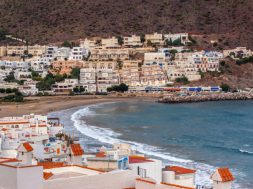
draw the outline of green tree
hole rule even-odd
[[[122,36],[117,36],[118,42],[119,45],[123,45],[124,41]]]
[[[9,75],[7,75],[5,79],[4,80],[4,81],[9,82],[16,82],[15,75],[14,77],[14,72],[10,72]]]
[[[5,93],[7,91],[3,88],[0,88],[0,93]]]
[[[144,43],[145,41],[145,35],[143,34],[141,34],[140,39],[141,43]]]
[[[0,29],[0,41],[3,40],[7,39],[6,38],[7,33],[8,34],[6,30],[1,28]]]
[[[231,91],[230,90],[230,86],[228,84],[222,83],[220,87],[221,87],[222,91],[227,92]]]
[[[80,73],[80,68],[76,67],[72,69],[71,72],[71,78],[74,78],[79,79]]]
[[[115,85],[111,87],[108,87],[107,90],[109,92],[115,91],[116,92],[123,92],[128,91],[128,86],[126,84],[122,83],[119,85]]]
[[[183,77],[179,77],[174,80],[178,83],[186,84],[190,83],[187,77],[185,76],[181,76]]]
[[[149,40],[147,40],[147,46],[151,47],[152,46],[153,46],[152,42]]]
[[[85,88],[82,86],[81,85],[79,89],[80,93],[81,93],[85,92]]]
[[[63,47],[67,47],[72,48],[72,44],[68,41],[64,41],[61,45]]]
[[[172,42],[173,47],[174,46],[183,46],[184,45],[181,40],[181,38],[179,38],[175,40]]]
[[[74,93],[79,93],[80,92],[78,87],[74,87],[73,89]]]

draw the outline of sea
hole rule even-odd
[[[196,176],[196,184],[207,186],[211,186],[210,176],[217,167],[229,167],[236,179],[232,188],[249,189],[253,189],[253,101],[230,101],[208,102],[181,104],[164,104],[151,101],[140,100],[136,101],[104,103],[86,106],[81,106],[56,112],[50,113],[49,116],[56,116],[60,118],[65,127],[65,132],[73,136],[78,137],[85,151],[96,151],[102,146],[110,146],[114,143],[122,142],[131,144],[134,149],[151,157],[161,159],[164,165],[177,165],[189,168],[197,169]]]

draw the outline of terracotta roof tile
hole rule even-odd
[[[22,144],[26,150],[28,152],[33,151],[33,149],[31,145],[27,142],[26,142]]]
[[[176,175],[183,174],[191,174],[196,172],[196,170],[188,169],[183,167],[175,166],[167,166],[165,169],[169,171],[174,171]]]
[[[39,167],[40,166],[43,166],[43,169],[50,169],[62,167],[64,166],[64,163],[62,162],[38,162]]]
[[[129,156],[129,162],[130,164],[137,163],[154,162],[153,161],[145,157],[141,156]]]
[[[161,182],[161,184],[169,186],[174,188],[177,187],[175,188],[189,189],[195,189],[191,187],[187,187],[179,185],[169,183]]]
[[[84,152],[80,144],[72,144],[70,145],[71,149],[71,150],[74,156],[80,156],[84,154]]]
[[[99,151],[96,155],[96,157],[101,158],[107,157],[106,156],[105,152],[100,151],[100,153]]]
[[[234,178],[232,174],[229,169],[230,168],[219,168],[218,170],[218,174],[219,173],[221,177],[223,182],[233,181],[234,179]]]
[[[52,172],[43,172],[43,176],[45,180],[47,180],[54,175],[53,174]]]

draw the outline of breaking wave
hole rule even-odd
[[[126,143],[131,144],[133,149],[150,156],[156,157],[162,159],[164,163],[171,165],[176,165],[188,167],[193,168],[197,170],[196,175],[196,184],[205,186],[210,187],[211,185],[210,175],[215,169],[215,167],[204,163],[195,162],[191,160],[176,157],[169,153],[158,147],[153,146],[137,142],[123,140],[118,138],[121,134],[114,131],[108,128],[103,128],[96,126],[92,125],[88,125],[83,118],[90,116],[94,116],[97,115],[96,112],[91,111],[91,107],[97,107],[108,103],[100,103],[102,104],[90,105],[78,110],[71,115],[71,119],[75,128],[84,135],[97,140],[102,143],[109,144],[120,143]]]

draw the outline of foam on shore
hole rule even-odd
[[[113,131],[108,128],[103,128],[87,124],[82,118],[89,116],[93,116],[97,114],[89,109],[92,107],[96,107],[106,104],[104,103],[101,104],[98,104],[84,107],[75,112],[71,115],[71,119],[74,123],[74,127],[83,134],[89,137],[97,140],[103,143],[112,144],[121,142],[131,144],[134,149],[142,153],[162,159],[166,163],[173,165],[179,165],[193,168],[198,170],[196,178],[196,183],[201,185],[210,186],[211,182],[209,178],[211,173],[216,169],[209,165],[202,163],[197,163],[193,161],[185,159],[172,156],[169,152],[163,152],[163,150],[157,147],[132,141],[122,140],[118,138],[121,134]]]

